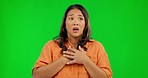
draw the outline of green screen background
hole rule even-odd
[[[68,6],[72,4],[79,3],[83,5],[87,10],[89,14],[90,18],[90,22],[92,31],[92,37],[96,40],[101,42],[104,46],[108,54],[112,69],[113,73],[113,78],[148,78],[147,72],[148,68],[148,52],[147,48],[148,40],[148,0],[95,0],[97,1],[89,0],[85,1],[85,0],[81,1],[77,0],[73,1],[69,0],[65,0],[61,1],[55,0],[49,1],[51,0],[1,0],[0,3],[0,78],[32,78],[31,74],[32,68],[34,64],[39,56],[42,49],[46,42],[52,39],[57,35],[58,35],[63,16],[65,11]]]

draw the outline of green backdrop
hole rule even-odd
[[[57,35],[58,35],[63,16],[65,11],[68,6],[72,4],[79,3],[83,5],[88,11],[90,17],[90,21],[92,32],[92,37],[96,40],[101,42],[104,46],[108,54],[110,60],[111,66],[113,73],[113,78],[148,78],[147,72],[148,68],[148,49],[147,51],[148,45],[148,5],[148,0],[95,0],[97,1],[90,0],[84,1],[76,0],[70,1],[72,0],[65,0],[61,1],[55,0],[49,1],[51,0],[0,0],[0,78],[32,78],[31,74],[32,68],[34,64],[39,56],[42,49],[46,42],[50,40]]]

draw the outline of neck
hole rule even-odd
[[[78,40],[79,42],[80,38],[76,38],[70,37],[69,40],[75,49],[76,47],[77,49]]]

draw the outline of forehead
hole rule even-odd
[[[69,11],[67,15],[70,16],[75,15],[79,15],[83,16],[82,12],[78,9],[73,9]]]

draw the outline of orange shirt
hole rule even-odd
[[[112,78],[112,72],[110,66],[109,59],[108,61],[108,56],[103,47],[101,43],[94,40],[89,40],[91,41],[87,42],[85,46],[87,49],[86,53],[95,64],[103,70],[104,70],[108,77],[108,78]],[[58,59],[62,56],[61,52],[61,48],[59,47],[57,43],[56,44],[53,40],[46,43],[46,44],[42,50],[41,54],[36,63],[34,67],[35,68],[37,68],[45,65],[50,64]],[[81,64],[74,64],[72,65],[65,65],[60,72],[59,72],[52,78],[91,78],[90,76],[83,65]],[[68,47],[69,45],[72,46],[70,42],[69,43],[69,40],[67,44],[64,44]]]

